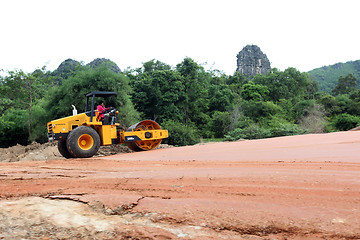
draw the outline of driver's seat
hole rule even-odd
[[[101,121],[102,120],[100,116],[100,114],[98,110],[95,110],[96,121]]]

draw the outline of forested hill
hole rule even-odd
[[[254,69],[257,75],[249,76],[237,71],[232,75],[227,75],[219,70],[207,70],[193,59],[186,58],[174,67],[154,59],[144,63],[140,68],[121,70],[113,61],[99,58],[87,64],[69,59],[65,60],[55,71],[47,71],[45,67],[28,73],[21,70],[7,71],[5,75],[0,75],[0,147],[7,147],[19,144],[27,145],[33,141],[42,143],[47,141],[47,122],[56,119],[72,115],[72,104],[80,111],[85,108],[85,94],[93,90],[119,92],[116,97],[104,99],[106,106],[114,106],[120,112],[117,116],[122,127],[126,128],[143,119],[152,119],[159,123],[162,128],[169,130],[169,137],[164,142],[173,145],[189,145],[197,143],[200,139],[213,138],[230,140],[266,138],[299,134],[349,130],[360,125],[360,90],[353,75],[343,71],[344,77],[334,79],[334,87],[329,86],[329,93],[318,91],[317,83],[311,80],[308,73],[303,73],[294,68],[288,68],[283,71],[273,68],[263,74],[259,69],[260,65],[240,64]],[[251,61],[256,58],[257,51],[250,51],[255,53],[255,57],[245,54],[240,56]],[[345,70],[348,64],[337,65],[337,68]],[[359,69],[360,61],[352,64],[353,68]],[[264,61],[256,61],[262,66]]]
[[[360,60],[355,61],[351,61],[344,63],[337,63],[333,65],[327,66],[322,66],[324,67],[314,69],[308,72],[310,76],[310,79],[318,81],[320,91],[325,91],[329,93],[332,91],[337,84],[340,76],[344,77],[351,73],[357,80],[358,87],[360,84]]]

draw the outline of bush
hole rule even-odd
[[[298,125],[290,123],[280,123],[278,126],[271,128],[271,137],[288,136],[296,135],[305,133],[305,131],[300,129],[300,128]]]
[[[274,115],[279,114],[282,112],[282,108],[274,103],[270,101],[266,102],[246,101],[244,101],[241,105],[243,113],[245,116],[249,117],[255,121],[256,121],[260,118],[265,118],[270,117]]]
[[[25,110],[10,108],[5,113],[5,114],[0,117],[0,147],[8,147],[16,145],[18,143],[22,145],[27,145],[28,141],[27,118],[27,111]]]
[[[315,100],[303,100],[298,102],[294,105],[295,115],[295,119],[297,120],[303,118],[303,117],[308,115],[311,109],[313,109],[315,104]]]
[[[241,139],[258,139],[274,137],[285,136],[295,135],[304,133],[305,131],[301,130],[299,126],[280,119],[274,118],[273,119],[256,124],[252,124],[246,127],[242,128],[237,128],[230,132],[226,136],[226,140],[233,141]]]
[[[306,130],[311,133],[321,133],[325,132],[326,125],[325,112],[322,105],[316,104],[315,104],[307,109],[306,110],[307,114],[299,119],[299,125],[302,129]]]
[[[215,111],[212,116],[211,123],[210,121],[211,129],[211,130],[215,138],[223,138],[225,134],[229,131],[230,119],[231,116],[229,112],[223,112]]]
[[[52,120],[47,117],[47,112],[43,104],[47,104],[42,100],[40,100],[40,102],[32,107],[32,111],[31,124],[32,124],[31,135],[29,138],[30,142],[31,142],[35,141],[40,143],[44,143],[48,141],[47,134],[47,121],[48,121]]]
[[[271,137],[271,133],[270,130],[259,126],[258,124],[253,124],[245,128],[237,128],[232,131],[230,131],[226,136],[225,134],[225,139],[229,141],[235,141],[241,139],[258,139]]]
[[[344,114],[337,115],[333,121],[332,120],[332,125],[334,126],[336,130],[344,131],[349,130],[356,127],[360,125],[360,117],[358,116],[354,116],[346,113],[342,113]]]
[[[169,137],[163,141],[164,143],[176,146],[194,145],[195,144],[199,142],[199,138],[198,131],[195,127],[188,126],[182,123],[175,121],[171,120],[167,120],[169,121],[166,121],[161,124],[163,129],[167,129],[169,132]]]

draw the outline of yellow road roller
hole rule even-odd
[[[121,128],[116,118],[118,111],[114,108],[108,108],[104,113],[100,113],[95,108],[95,97],[107,98],[118,94],[115,92],[93,91],[86,95],[86,105],[84,113],[77,114],[77,110],[74,106],[73,115],[59,119],[51,121],[47,123],[47,132],[49,141],[58,140],[58,151],[66,158],[86,158],[94,156],[101,146],[116,144],[126,144],[132,151],[145,151],[154,149],[159,146],[162,140],[168,137],[168,131],[161,128],[158,123],[152,120],[144,120],[131,126],[127,129]]]

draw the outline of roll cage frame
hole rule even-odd
[[[90,122],[93,122],[93,118],[95,115],[95,97],[101,97],[106,98],[108,97],[117,95],[117,92],[96,91],[91,91],[84,96],[86,96],[86,100],[85,113],[89,111],[90,111]],[[89,101],[90,97],[92,99],[91,104],[91,106],[89,106]],[[87,108],[91,107],[90,108],[90,109]]]

